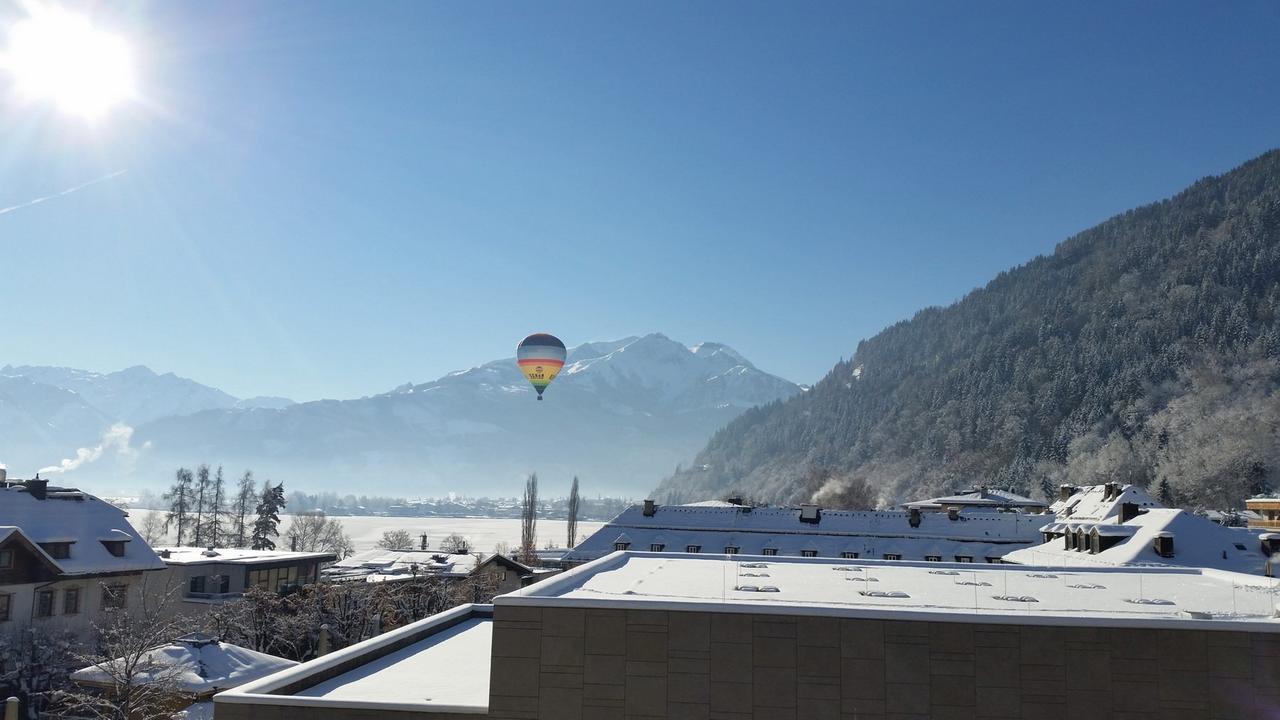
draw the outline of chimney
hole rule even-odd
[[[1059,488],[1059,493],[1058,497],[1059,501],[1066,501],[1074,494],[1075,490],[1074,486],[1066,484],[1062,484]]]
[[[320,626],[316,652],[317,657],[327,655],[331,650],[331,634],[330,627],[327,623]]]
[[[960,508],[958,507],[952,506],[947,508],[948,519],[952,521],[957,521],[959,518]]]
[[[736,497],[731,497],[727,498],[727,502],[733,505],[741,506],[743,503],[742,497],[738,497],[734,496]]]
[[[1174,557],[1174,534],[1170,532],[1161,532],[1156,534],[1153,543],[1153,548],[1157,555],[1164,558],[1169,558]]]
[[[921,510],[918,508],[910,508],[908,520],[911,527],[918,528],[921,523]]]
[[[26,487],[29,494],[34,498],[42,501],[46,499],[47,495],[47,491],[48,481],[39,478],[26,481]]]
[[[1280,554],[1280,533],[1268,532],[1259,536],[1261,552],[1268,557],[1278,554]]]
[[[814,524],[819,524],[821,517],[821,508],[813,504],[802,504],[800,507],[800,521],[805,523]]]
[[[656,512],[656,505],[654,499],[646,499],[644,502],[643,516],[648,517],[653,517]]]
[[[1120,522],[1123,523],[1136,517],[1140,514],[1139,505],[1136,503],[1131,503],[1127,502],[1121,504],[1120,513]]]
[[[290,537],[290,545],[291,551],[296,552],[297,550],[297,536]]]
[[[3,486],[7,479],[7,471],[4,467],[0,467],[0,486]]]

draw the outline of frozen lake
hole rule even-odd
[[[416,538],[425,531],[431,547],[437,547],[440,541],[450,534],[457,533],[469,539],[477,551],[491,552],[496,544],[504,542],[513,548],[518,547],[520,538],[520,519],[465,518],[406,518],[396,517],[334,516],[343,526],[347,534],[351,537],[357,551],[373,549],[385,530],[406,530]],[[566,523],[562,520],[539,519],[537,525],[537,547],[543,547],[550,543],[562,548],[566,540]],[[147,514],[158,513],[163,515],[163,511],[140,509],[129,509],[130,523],[140,532]],[[578,525],[579,540],[597,530],[605,523],[580,521]],[[287,514],[281,516],[280,530],[282,538],[293,518]],[[278,543],[278,547],[285,548],[287,543]]]

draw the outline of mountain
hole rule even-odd
[[[0,368],[0,378],[24,378],[30,381],[76,393],[87,403],[115,421],[132,426],[171,416],[188,414],[204,410],[229,408],[237,405],[237,398],[219,390],[170,373],[158,374],[143,365],[105,374],[63,367],[7,366]]]
[[[259,475],[312,491],[341,490],[359,482],[389,494],[516,493],[524,473],[537,470],[546,482],[566,482],[576,473],[596,492],[639,492],[693,454],[715,430],[750,406],[782,399],[800,391],[796,385],[762,371],[727,346],[707,342],[689,347],[658,334],[581,345],[570,350],[564,370],[540,403],[511,357],[447,375],[429,383],[404,385],[384,394],[352,400],[330,400],[275,406],[259,398],[250,406],[232,404],[157,418],[137,425],[132,436],[131,473],[153,487],[165,482],[179,464],[222,463],[236,473],[249,466]],[[75,471],[78,479],[109,471],[111,466],[87,465]]]
[[[702,499],[736,492],[772,501],[824,500],[839,503],[868,490],[883,504],[990,483],[1033,494],[1049,493],[1057,483],[1131,482],[1166,490],[1181,504],[1239,508],[1243,497],[1280,482],[1280,151],[1274,150],[1222,176],[1204,179],[1172,198],[1127,212],[1062,242],[1053,253],[1006,272],[947,308],[931,307],[865,341],[810,391],[748,411],[714,435],[690,467],[662,481],[656,496],[667,501]]]

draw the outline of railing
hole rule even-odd
[[[1253,528],[1280,529],[1280,519],[1271,520],[1265,519],[1257,519],[1248,521],[1248,527]]]

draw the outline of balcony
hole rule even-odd
[[[1280,519],[1251,519],[1248,523],[1248,527],[1253,528],[1260,528],[1265,529],[1280,530]]]

